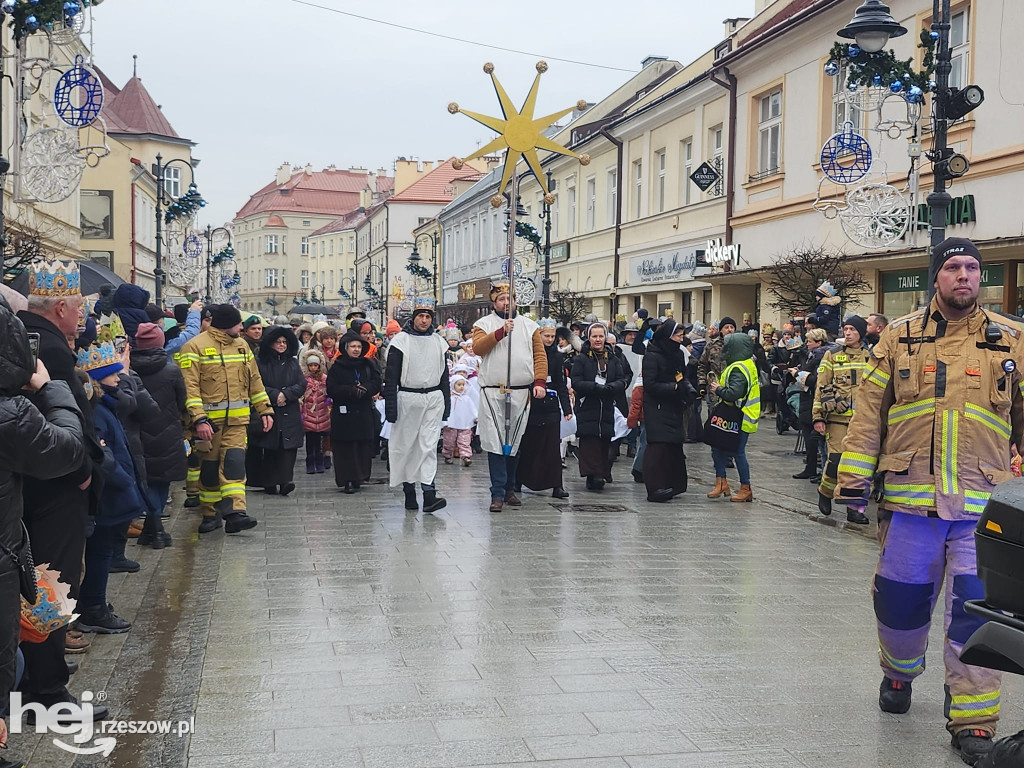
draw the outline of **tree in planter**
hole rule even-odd
[[[550,300],[550,313],[552,317],[564,325],[568,325],[574,321],[584,317],[590,310],[591,301],[582,294],[573,290],[556,290],[551,293]]]
[[[775,256],[771,265],[767,267],[766,288],[773,298],[768,304],[786,317],[802,316],[812,311],[818,301],[815,292],[824,281],[829,281],[845,304],[871,290],[871,285],[858,268],[849,264],[844,254],[822,246],[806,244]]]

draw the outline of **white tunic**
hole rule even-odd
[[[403,358],[401,378],[399,383],[397,420],[392,427],[388,445],[390,464],[390,484],[393,488],[405,482],[433,484],[437,469],[437,457],[436,446],[444,413],[444,397],[439,389],[426,393],[402,391],[402,388],[417,389],[437,388],[446,367],[444,353],[448,344],[437,334],[417,336],[402,331],[391,342],[392,347],[401,351]]]
[[[483,450],[489,453],[502,454],[506,439],[505,416],[507,396],[499,389],[505,383],[514,388],[510,392],[512,406],[510,435],[511,455],[516,455],[527,424],[534,380],[533,336],[539,326],[528,318],[517,316],[512,334],[504,338],[487,354],[482,357],[478,376],[481,388],[478,424],[478,433]],[[505,320],[493,312],[475,322],[474,326],[490,334],[503,327]],[[507,383],[509,346],[512,350],[511,378]]]

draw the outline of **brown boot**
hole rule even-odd
[[[709,498],[720,498],[722,495],[729,496],[731,492],[725,478],[716,477],[716,484],[714,489],[706,495]]]
[[[731,498],[731,502],[752,502],[754,499],[752,492],[751,486],[747,484],[742,484],[739,492]]]

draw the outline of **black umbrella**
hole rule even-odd
[[[321,304],[313,303],[305,303],[301,304],[297,304],[291,308],[287,314],[310,315],[322,314],[326,316],[339,317],[338,312],[334,309]]]
[[[81,259],[78,263],[81,279],[81,294],[88,295],[98,293],[103,285],[110,285],[115,289],[126,281],[110,270],[95,262]],[[24,269],[11,283],[11,287],[20,293],[27,296],[29,292],[29,269]]]

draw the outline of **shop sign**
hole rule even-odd
[[[721,239],[707,241],[706,260],[711,264],[731,263],[735,267],[739,266],[741,255],[741,247],[739,244],[723,245]]]
[[[700,188],[702,192],[705,192],[720,179],[720,175],[709,163],[705,161],[688,177]]]
[[[884,293],[923,292],[928,291],[928,269],[882,273],[882,289]],[[1001,287],[1004,282],[1004,264],[990,265],[982,268],[980,287]]]
[[[458,285],[458,300],[461,302],[468,302],[489,297],[490,283],[490,279],[479,279],[475,281],[460,283]]]
[[[687,253],[679,249],[671,251],[634,257],[630,261],[630,284],[635,285],[694,278],[698,269],[704,268],[706,274],[706,267],[697,260],[697,254],[695,250]]]
[[[952,199],[947,210],[947,226],[957,226],[977,221],[975,196],[972,194]],[[918,229],[927,229],[931,222],[931,210],[927,203],[918,204]]]

